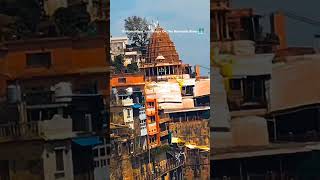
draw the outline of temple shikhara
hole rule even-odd
[[[135,58],[130,59],[131,63],[139,63],[139,70],[134,73],[122,72],[124,73],[114,73],[111,77],[112,99],[117,100],[118,103],[111,102],[111,136],[113,147],[123,147],[123,141],[128,149],[119,150],[121,153],[114,154],[111,161],[111,171],[118,171],[110,179],[117,179],[121,175],[126,178],[135,177],[138,179],[192,179],[196,178],[209,179],[209,132],[208,123],[210,112],[209,100],[210,92],[210,78],[200,76],[200,66],[196,65],[193,72],[192,66],[183,62],[180,58],[175,45],[167,31],[158,24],[150,35],[145,57]],[[125,62],[129,62],[126,54],[133,54],[132,51],[140,52],[137,48],[133,50],[125,37],[113,37],[114,41],[110,44],[118,51],[117,47],[124,47],[123,52]],[[116,52],[111,52],[115,58]],[[123,43],[118,43],[121,38]],[[127,159],[131,156],[131,160]]]
[[[151,35],[148,47],[147,54],[145,62],[141,68],[144,72],[147,80],[162,80],[173,79],[177,77],[184,78],[185,76],[190,77],[191,67],[187,64],[183,64],[179,57],[174,44],[171,40],[168,33],[164,29],[158,25],[155,30]]]

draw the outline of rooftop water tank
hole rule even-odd
[[[132,87],[128,87],[126,90],[128,96],[129,96],[133,94],[133,88]]]
[[[73,99],[71,98],[72,94],[72,87],[71,83],[67,82],[61,82],[57,84],[51,89],[55,92],[54,95],[55,93],[56,102],[69,102]]]

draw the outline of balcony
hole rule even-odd
[[[165,136],[169,134],[168,130],[164,130],[166,131],[161,131],[160,134],[161,137]]]
[[[169,122],[170,120],[170,118],[166,117],[168,118],[161,118],[160,120],[160,124],[163,123]]]
[[[133,101],[133,100],[134,99],[129,98],[121,100],[123,106],[130,106],[134,104]]]
[[[52,119],[48,120],[38,121],[34,121],[22,123],[14,123],[0,124],[0,142],[5,142],[13,140],[25,140],[44,139],[48,140],[52,139],[60,139],[71,138],[75,137],[80,133],[92,133],[91,122],[89,119],[85,119],[81,120],[82,119],[73,120],[70,118],[64,118],[58,115],[54,115]]]
[[[153,174],[149,173],[147,179],[150,180],[155,180],[160,178],[164,175],[175,170],[184,165],[184,161],[182,160],[178,161],[180,160],[169,159],[164,165],[160,165],[158,162],[155,166],[155,173]]]
[[[149,135],[153,135],[158,133],[156,123],[155,122],[147,125],[148,133]]]
[[[0,127],[0,141],[3,142],[13,140],[19,138],[23,140],[24,139],[40,139],[39,132],[38,122],[28,122],[26,123],[15,123],[1,124]]]
[[[150,116],[154,116],[156,113],[155,108],[147,108],[146,111],[146,115]]]

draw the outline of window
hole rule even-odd
[[[51,53],[49,52],[44,52],[42,53],[34,53],[26,54],[26,58],[27,62],[26,61],[27,67],[42,67],[49,68],[51,65]]]
[[[118,78],[118,83],[126,83],[126,78]]]
[[[110,155],[110,147],[105,148],[107,149],[107,155]]]
[[[244,92],[245,100],[248,101],[252,101],[254,102],[262,100],[264,97],[264,81],[259,79],[246,79],[245,83]]]
[[[106,160],[104,159],[102,160],[101,161],[101,167],[107,166],[106,165]]]
[[[106,152],[105,153],[105,148],[103,147],[101,148],[100,149],[100,156],[105,156]]]
[[[230,88],[233,90],[240,90],[241,88],[241,80],[239,79],[230,79],[229,83],[230,81]]]
[[[95,168],[100,166],[100,165],[99,161],[94,161],[94,166]]]
[[[156,142],[156,136],[152,136],[151,138],[150,136],[150,143],[152,143]]]
[[[56,171],[64,171],[64,167],[63,154],[63,149],[57,149],[55,150],[56,160]]]
[[[98,149],[94,149],[93,152],[94,157],[98,157]]]
[[[127,118],[130,118],[131,116],[131,114],[130,109],[126,109],[127,111]]]
[[[182,95],[185,96],[192,96],[193,94],[193,86],[185,86],[183,87],[182,88]]]
[[[155,122],[155,116],[150,116],[150,120],[152,124],[153,123]]]
[[[149,108],[154,108],[154,102],[149,102],[147,103]]]

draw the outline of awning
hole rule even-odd
[[[135,104],[131,106],[131,107],[135,109],[139,109],[143,106],[140,104]]]
[[[102,141],[98,138],[100,137],[94,136],[90,137],[88,137],[78,138],[72,139],[73,142],[79,145],[84,146],[94,146],[102,143]]]

